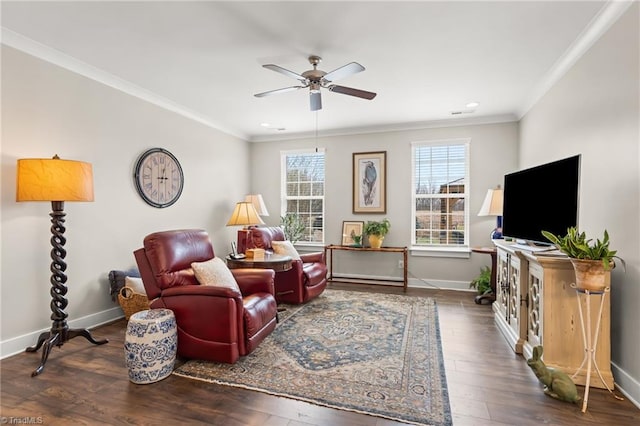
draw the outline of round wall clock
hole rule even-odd
[[[183,189],[184,181],[183,171],[176,157],[167,150],[160,148],[152,148],[143,153],[138,159],[134,169],[134,179],[137,190],[139,194],[145,202],[154,207],[161,208],[167,207],[175,203],[180,196]]]

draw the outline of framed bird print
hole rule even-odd
[[[386,151],[370,152],[353,153],[353,213],[386,213]]]

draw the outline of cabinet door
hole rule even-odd
[[[544,281],[543,283],[544,271],[540,265],[533,262],[529,264],[528,277],[528,302],[527,313],[528,317],[527,326],[527,342],[531,349],[538,345],[543,345],[543,306],[542,301],[544,297],[543,293],[544,289]]]
[[[509,276],[508,315],[507,320],[515,335],[523,337],[520,331],[521,319],[521,311],[520,307],[521,295],[521,287],[520,283],[521,271],[521,263],[519,257],[511,255],[509,261]]]
[[[509,261],[510,255],[506,252],[502,250],[498,250],[497,267],[496,300],[494,303],[494,308],[501,316],[505,322],[508,320],[509,286]]]

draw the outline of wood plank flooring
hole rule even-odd
[[[307,403],[245,390],[200,382],[174,376],[153,384],[136,385],[129,382],[125,365],[123,348],[126,324],[124,319],[91,331],[96,338],[108,338],[110,343],[100,346],[92,345],[82,338],[73,339],[59,348],[53,348],[43,373],[34,379],[29,375],[39,364],[41,353],[23,353],[0,361],[1,385],[0,397],[2,424],[27,420],[46,425],[94,425],[99,424],[134,425],[177,424],[296,426],[308,425],[383,426],[402,424],[366,415],[320,407]],[[557,401],[543,394],[542,387],[522,357],[513,353],[494,324],[490,305],[475,305],[472,293],[418,289],[409,289],[408,294],[433,297],[437,300],[447,379],[454,425],[640,425],[640,410],[628,401],[618,401],[605,390],[591,388],[587,413],[583,414],[578,406]],[[332,284],[331,288],[344,288],[353,290],[401,293],[400,288],[346,284]]]

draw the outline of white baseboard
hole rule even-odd
[[[39,336],[44,332],[48,332],[51,328],[47,328],[5,340],[0,341],[0,359],[24,352],[25,348],[35,345]],[[68,323],[70,328],[89,329],[96,327],[120,318],[124,318],[124,313],[120,307],[115,307],[107,310],[69,321]],[[100,336],[93,336],[99,339]]]
[[[424,288],[448,290],[454,290],[470,292],[476,292],[475,288],[470,290],[468,281],[455,281],[435,280],[412,277],[408,279],[408,287],[415,288]],[[374,285],[376,284],[383,285],[402,286],[402,278],[397,276],[375,276],[359,274],[335,273],[334,278],[338,281],[339,279],[356,280],[371,280],[371,282],[365,283]]]
[[[640,408],[640,383],[613,362],[611,362],[612,371],[615,381],[616,388],[631,402],[637,407]]]

